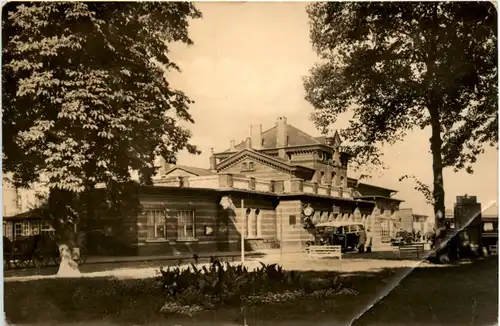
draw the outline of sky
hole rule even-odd
[[[191,107],[191,113],[196,123],[188,126],[193,134],[192,142],[202,150],[202,154],[197,156],[183,152],[178,155],[178,164],[208,168],[211,148],[216,152],[227,150],[232,139],[239,143],[248,136],[250,125],[262,124],[264,130],[272,127],[279,116],[286,116],[288,123],[314,136],[321,135],[309,118],[313,108],[304,98],[305,94],[302,79],[318,59],[310,44],[308,19],[305,9],[306,3],[196,3],[197,7],[203,12],[203,18],[192,22],[188,32],[195,45],[189,46],[173,44],[171,56],[181,69],[182,73],[169,73],[168,78],[172,85],[182,90],[195,102]],[[386,170],[373,176],[367,183],[398,190],[396,197],[405,201],[400,207],[412,208],[415,213],[432,215],[432,207],[426,204],[423,195],[413,189],[414,185],[411,181],[398,182],[400,177],[407,174],[414,175],[424,183],[432,184],[432,163],[429,147],[430,130],[416,130],[408,135],[405,140],[392,146],[384,148],[384,161]],[[444,175],[447,208],[452,208],[456,196],[465,194],[477,196],[484,209],[492,202],[498,200],[498,152],[496,148],[488,149],[474,165],[475,173],[471,175],[464,172],[455,173],[445,168]],[[340,119],[333,128],[346,128],[347,119]]]

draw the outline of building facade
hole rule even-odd
[[[333,137],[313,137],[289,124],[285,117],[279,117],[272,128],[263,131],[261,126],[250,126],[249,135],[243,142],[229,141],[229,148],[221,152],[212,152],[207,169],[171,164],[162,160],[152,186],[137,186],[130,190],[140,207],[136,210],[124,210],[118,214],[110,214],[105,210],[106,203],[86,222],[85,230],[101,230],[104,235],[114,238],[124,253],[141,255],[189,253],[239,250],[243,235],[246,249],[253,250],[282,247],[287,249],[302,248],[306,242],[313,239],[313,230],[305,227],[311,223],[338,220],[350,220],[363,222],[374,234],[374,245],[387,241],[396,232],[401,221],[399,206],[402,201],[393,197],[397,191],[360,182],[348,176],[348,155],[340,150],[341,140],[337,132]],[[310,216],[305,215],[306,207],[314,213]],[[96,201],[102,200],[102,196],[96,195]]]

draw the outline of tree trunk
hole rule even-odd
[[[50,189],[49,198],[49,209],[54,223],[54,227],[56,231],[57,243],[61,260],[57,276],[62,277],[77,277],[81,274],[78,268],[78,263],[73,258],[73,252],[75,245],[75,237],[73,225],[70,221],[72,214],[71,210],[69,208],[73,200],[73,193],[63,190],[54,188]]]
[[[444,229],[445,205],[444,180],[443,179],[443,167],[441,151],[442,144],[440,123],[438,121],[432,123],[431,149],[433,162],[433,194],[434,206],[435,224],[437,229]]]
[[[458,248],[453,245],[453,241],[449,241],[448,236],[450,235],[446,233],[447,228],[445,224],[445,198],[443,174],[442,148],[441,127],[441,123],[440,123],[438,110],[437,108],[431,111],[431,122],[432,134],[430,139],[433,164],[433,190],[434,210],[436,233],[436,244],[435,242],[436,257],[439,262],[447,263],[457,257]]]

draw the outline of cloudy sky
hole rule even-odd
[[[304,3],[197,3],[198,8],[203,12],[203,19],[193,22],[190,28],[190,36],[194,42],[193,46],[173,46],[172,55],[182,70],[181,74],[174,73],[168,77],[172,84],[186,92],[196,103],[192,105],[191,111],[196,123],[189,126],[193,134],[193,141],[204,152],[197,157],[183,152],[179,156],[179,164],[208,168],[211,147],[217,152],[228,148],[231,138],[239,142],[248,136],[249,125],[262,124],[264,130],[273,126],[278,116],[286,116],[289,123],[314,136],[320,135],[308,117],[313,108],[305,99],[301,76],[306,75],[317,58],[310,45],[308,33],[308,21]],[[431,157],[429,153],[430,130],[418,130],[408,135],[404,142],[386,148],[384,161],[388,170],[366,182],[400,190],[397,197],[406,201],[401,207],[412,207],[416,213],[432,214],[432,208],[426,205],[422,195],[414,190],[411,181],[398,182],[399,177],[406,174],[414,174],[424,182],[432,183]],[[498,198],[498,150],[490,149],[479,158],[473,175],[445,170],[446,206],[451,208],[457,195],[476,195],[483,204],[483,209]],[[345,119],[338,122],[335,128],[345,127]]]

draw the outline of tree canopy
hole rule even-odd
[[[189,20],[201,17],[201,13],[189,2],[129,2],[125,3],[103,2],[11,2],[3,7],[3,72],[2,77],[3,95],[3,171],[12,173],[14,183],[18,186],[26,186],[44,176],[49,187],[77,193],[98,183],[112,184],[130,182],[130,170],[139,170],[146,184],[154,172],[154,160],[158,155],[174,163],[178,151],[185,149],[192,153],[200,153],[190,141],[191,134],[182,123],[194,123],[189,111],[190,99],[181,91],[173,88],[166,79],[166,72],[179,67],[169,58],[169,46],[172,42],[193,43],[188,35]]]
[[[321,59],[304,79],[306,98],[315,108],[311,118],[324,132],[343,114],[349,111],[353,113],[349,126],[340,132],[347,142],[346,150],[352,155],[355,165],[382,164],[380,146],[402,140],[407,133],[415,128],[431,127],[431,148],[434,174],[433,199],[436,214],[444,215],[444,195],[442,168],[448,167],[473,173],[472,165],[487,145],[495,146],[498,142],[497,88],[497,14],[493,4],[486,2],[327,2],[310,4],[307,10],[310,20],[310,37],[314,49]]]

